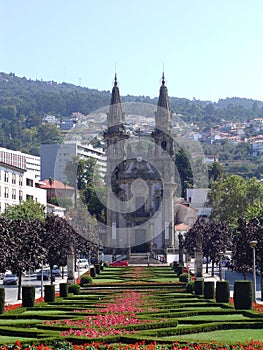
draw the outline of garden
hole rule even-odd
[[[212,284],[202,283],[185,280],[169,266],[160,266],[143,267],[109,267],[97,268],[91,272],[92,276],[81,276],[80,284],[69,285],[61,284],[59,292],[56,296],[54,286],[46,286],[44,300],[34,300],[31,293],[30,303],[23,299],[22,307],[6,306],[0,317],[0,350],[7,349],[71,349],[75,350],[94,349],[171,349],[175,350],[236,349],[263,349],[263,307],[257,304],[246,305],[230,298],[225,299],[219,296],[214,290]]]

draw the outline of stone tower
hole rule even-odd
[[[173,140],[171,136],[172,126],[171,113],[169,105],[167,88],[163,74],[157,109],[155,116],[155,128],[152,134],[152,140],[145,145],[140,139],[135,142],[136,146],[132,146],[124,125],[124,115],[122,108],[116,74],[107,119],[107,129],[104,134],[104,138],[107,144],[107,175],[106,179],[107,195],[107,241],[108,253],[130,254],[130,252],[150,252],[166,255],[168,247],[173,245],[174,233],[174,195],[176,186],[174,180],[174,149]]]

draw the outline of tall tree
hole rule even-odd
[[[12,220],[20,219],[26,221],[30,221],[36,219],[40,219],[38,220],[44,221],[46,216],[45,211],[45,206],[37,202],[35,202],[31,199],[25,201],[20,204],[12,206],[8,206],[3,213],[2,216],[7,219]]]

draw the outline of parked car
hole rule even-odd
[[[60,277],[61,276],[61,272],[59,268],[54,268],[53,266],[52,271],[53,272],[51,272],[53,276]]]
[[[88,269],[89,267],[89,263],[87,259],[81,258],[83,259],[78,259],[76,262],[77,267],[82,268]]]
[[[128,261],[120,260],[119,261],[111,262],[109,265],[109,266],[114,267],[128,266]]]
[[[3,279],[3,284],[6,285],[17,285],[18,279],[16,274],[9,273],[5,274],[5,275]]]
[[[43,270],[43,280],[49,280],[50,278],[50,270]],[[41,280],[42,270],[40,270],[39,272],[38,270],[37,276],[37,280]]]
[[[1,272],[0,275],[0,279],[3,279],[4,277],[4,273]]]

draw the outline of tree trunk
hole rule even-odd
[[[21,300],[21,292],[22,278],[22,274],[23,273],[19,272],[18,277],[18,292],[17,299],[20,300]]]
[[[261,269],[260,273],[260,277],[261,291],[261,301],[263,301],[263,273]]]
[[[214,276],[214,261],[212,261],[212,276]]]

